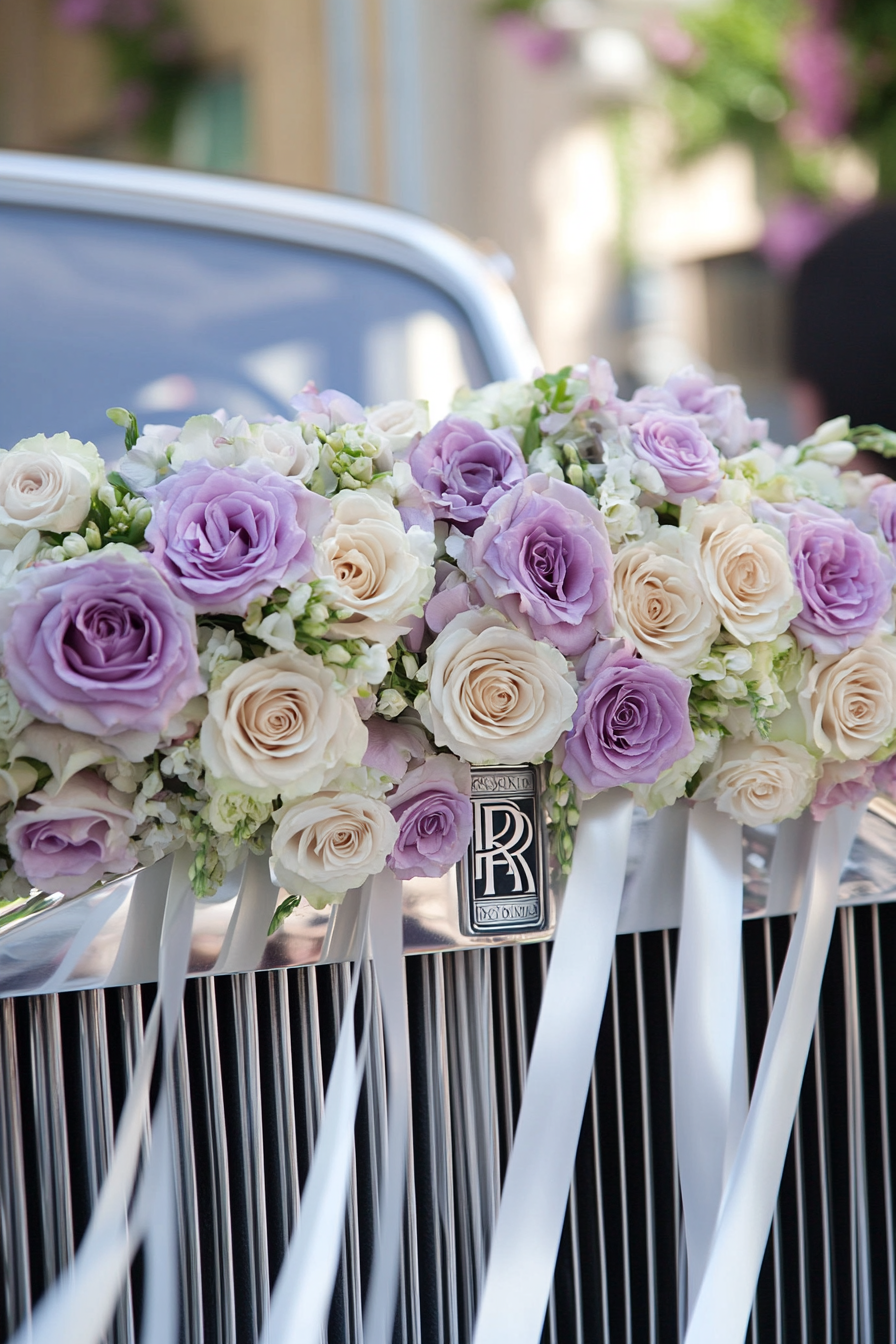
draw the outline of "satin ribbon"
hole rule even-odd
[[[474,1337],[474,1344],[539,1344],[561,1235],[615,945],[633,808],[631,796],[617,789],[583,803],[573,862],[542,1000],[523,1101],[507,1170]]]
[[[399,1279],[402,1228],[404,1219],[410,1107],[410,1062],[403,946],[402,885],[388,869],[374,878],[370,919],[371,950],[382,1011],[387,1061],[387,1142],[384,1170],[378,1194],[378,1223],[374,1259],[363,1318],[363,1344],[391,1344]]]
[[[694,804],[688,818],[681,930],[678,945],[673,1024],[672,1055],[673,1104],[687,1253],[687,1295],[692,1307],[701,1283],[729,1169],[744,1122],[747,1100],[747,1064],[743,1007],[741,943],[743,894],[742,871],[742,827],[717,811],[713,802]]]
[[[144,1235],[153,1227],[152,1247],[148,1259],[158,1268],[176,1258],[177,1237],[173,1201],[169,1202],[165,1184],[171,1179],[170,1109],[167,1096],[167,1073],[176,1033],[188,961],[194,901],[188,875],[191,856],[185,849],[175,856],[168,887],[159,958],[159,984],[117,1130],[110,1164],[86,1231],[73,1261],[41,1298],[30,1319],[23,1323],[10,1344],[96,1344],[105,1337],[132,1259]],[[160,1031],[164,1050],[163,1081],[150,1129],[156,1139],[138,1186],[134,1218],[129,1220],[128,1209],[134,1190],[146,1127],[146,1115]],[[150,1306],[146,1319],[152,1330],[142,1335],[151,1344],[175,1344],[177,1336],[175,1277],[173,1317],[169,1312],[167,1332],[161,1332]]]
[[[768,1025],[750,1108],[723,1198],[703,1277],[692,1312],[684,1344],[743,1344],[778,1193],[813,1030],[836,909],[840,875],[861,820],[862,811],[842,807],[833,811],[817,826],[803,896]]]
[[[370,1019],[369,1004],[357,1055],[355,1044],[354,1014],[362,962],[358,957],[342,1019],[320,1127],[297,1221],[271,1298],[270,1315],[261,1336],[261,1344],[319,1344],[326,1325],[340,1257],[354,1141],[354,1127],[363,1073]],[[368,880],[361,892],[361,918],[366,932],[372,883]]]

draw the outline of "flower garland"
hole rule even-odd
[[[687,795],[754,826],[863,799],[896,779],[896,483],[846,470],[858,444],[892,454],[892,435],[840,419],[786,450],[768,441],[765,422],[749,419],[740,392],[689,369],[622,401],[605,360],[584,366],[457,394],[452,414],[429,430],[424,403],[396,402],[366,410],[346,395],[309,386],[294,401],[295,419],[250,424],[221,412],[174,426],[138,425],[126,410],[108,412],[125,430],[126,456],[108,472],[95,448],[62,434],[25,439],[0,457],[0,801],[3,805],[0,898],[13,913],[37,890],[72,895],[188,845],[195,895],[208,896],[249,851],[269,854],[273,877],[285,891],[274,925],[304,898],[321,908],[388,866],[399,879],[442,876],[463,856],[472,833],[471,766],[546,762],[554,865],[568,873],[580,798],[622,785],[648,813]]]

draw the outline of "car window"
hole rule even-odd
[[[463,382],[476,386],[489,379],[484,359],[465,315],[445,292],[407,272],[373,260],[273,240],[176,225],[28,207],[0,206],[0,447],[8,447],[25,435],[63,430],[96,443],[108,458],[121,454],[121,435],[103,415],[109,405],[133,408],[141,424],[179,422],[191,414],[222,409],[254,419],[272,413],[291,415],[289,400],[308,380],[345,391],[367,405],[401,397],[429,399],[434,417],[445,413],[452,391]]]

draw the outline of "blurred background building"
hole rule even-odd
[[[691,360],[743,381],[753,413],[770,415],[774,435],[787,440],[795,430],[787,397],[784,307],[789,271],[838,219],[873,196],[887,168],[896,39],[892,0],[853,0],[845,26],[833,0],[729,0],[686,7],[633,0],[376,0],[0,0],[0,144],[11,147],[144,159],[355,194],[417,211],[476,240],[513,281],[547,367],[569,363],[596,351],[607,355],[627,383],[657,380]]]

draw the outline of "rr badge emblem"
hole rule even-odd
[[[474,813],[474,833],[465,861],[461,866],[463,921],[470,933],[538,931],[545,923],[545,884],[543,825],[540,809],[538,773],[534,767],[473,767],[472,772],[472,798]]]

